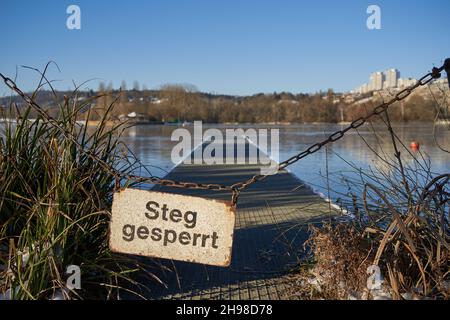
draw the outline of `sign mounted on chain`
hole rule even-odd
[[[110,227],[109,245],[112,251],[116,252],[169,259],[199,263],[218,266],[226,266],[230,265],[235,219],[235,208],[228,202],[174,194],[134,189],[126,189],[114,194]]]

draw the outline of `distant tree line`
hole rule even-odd
[[[133,89],[127,91],[125,82],[122,82],[120,90],[114,90],[111,85],[100,84],[99,88],[96,92],[92,91],[77,92],[77,104],[84,103],[82,120],[88,116],[92,120],[100,119],[112,103],[114,105],[111,115],[116,118],[125,117],[132,112],[146,116],[149,121],[160,122],[179,122],[200,120],[210,123],[297,123],[326,122],[330,123],[348,122],[366,114],[381,100],[377,99],[371,99],[364,103],[348,103],[339,95],[330,90],[313,94],[296,94],[288,93],[258,94],[251,96],[232,96],[201,93],[192,85],[166,85],[157,90],[149,90],[144,87],[140,88],[139,82],[133,82]],[[438,110],[434,102],[419,95],[414,95],[404,102],[397,103],[390,108],[391,121],[434,121]],[[38,93],[38,101],[52,116],[57,116],[58,112],[53,94],[49,92]],[[58,92],[58,99],[65,95],[70,96],[71,92]],[[20,105],[20,100],[15,97],[16,102]],[[1,108],[0,113],[6,113]]]
[[[147,115],[151,121],[160,122],[179,122],[200,120],[210,123],[298,123],[325,122],[329,123],[348,122],[366,114],[381,100],[373,99],[364,103],[347,103],[331,90],[314,94],[297,94],[287,93],[259,94],[244,97],[238,96],[215,95],[198,92],[195,87],[183,85],[165,85],[159,90],[132,90],[120,92],[115,92],[100,99],[98,104],[105,108],[113,101],[113,95],[119,95],[113,114],[119,116],[134,112]],[[391,121],[434,121],[437,112],[433,102],[419,95],[415,95],[404,102],[393,105],[390,109]]]

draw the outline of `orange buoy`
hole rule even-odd
[[[413,140],[410,144],[410,148],[413,150],[419,150],[420,146],[420,144],[418,142],[414,141]]]

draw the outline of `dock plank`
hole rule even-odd
[[[274,300],[292,298],[287,294],[290,281],[289,272],[298,260],[298,254],[307,236],[307,225],[321,223],[324,219],[336,215],[336,210],[330,207],[328,203],[290,172],[283,170],[279,174],[268,177],[264,180],[252,185],[241,194],[237,206],[235,231],[231,265],[227,268],[202,265],[184,262],[163,260],[159,261],[174,271],[157,274],[167,285],[168,289],[156,284],[150,284],[151,292],[144,293],[146,297],[152,299],[215,299],[232,300],[236,299],[253,300],[269,299]],[[247,179],[260,172],[260,166],[252,164],[230,164],[208,165],[180,164],[165,177],[172,180],[206,183],[216,183],[228,185]],[[227,192],[214,192],[159,186],[155,186],[152,190],[229,201],[232,196]]]

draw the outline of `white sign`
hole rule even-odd
[[[235,209],[227,202],[174,194],[134,189],[127,189],[114,194],[112,209],[112,218],[110,224],[110,235],[109,244],[112,251],[116,252],[199,263],[218,266],[226,266],[230,265],[235,219]]]

